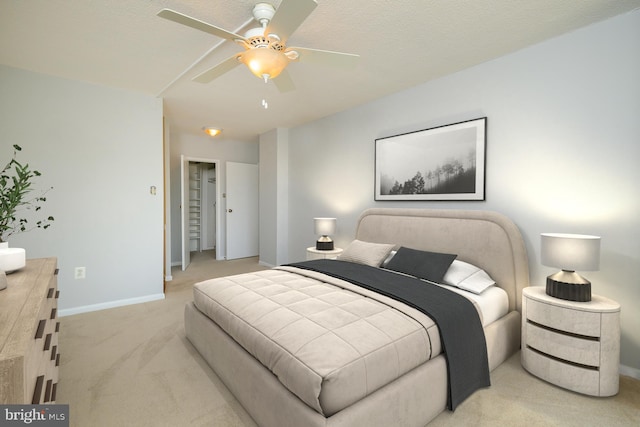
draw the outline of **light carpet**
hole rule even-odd
[[[177,268],[172,269],[173,281],[168,282],[166,296],[163,300],[61,318],[59,342],[61,357],[57,402],[70,404],[70,426],[193,426],[240,427],[256,425],[185,337],[183,322],[183,305],[192,298],[192,285],[200,280],[262,269],[256,258],[228,261],[216,261],[213,252],[193,253],[192,263],[185,272]],[[428,427],[480,426],[640,426],[640,381],[621,376],[619,395],[609,398],[594,398],[570,392],[537,379],[522,369],[518,352],[491,374],[492,387],[474,393],[454,413],[445,411],[430,423]]]

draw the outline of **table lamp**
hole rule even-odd
[[[546,284],[546,293],[553,297],[566,300],[582,302],[591,301],[591,282],[576,273],[577,270],[595,271],[599,269],[600,255],[600,237],[588,235],[552,233],[542,233],[541,238],[541,261],[543,265],[561,268],[561,271],[547,277]]]
[[[315,234],[320,236],[316,243],[316,250],[334,250],[334,243],[329,236],[334,234],[336,229],[336,218],[314,218],[314,228]]]

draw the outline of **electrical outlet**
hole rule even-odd
[[[86,268],[84,267],[76,267],[75,270],[75,279],[85,279],[86,275]]]

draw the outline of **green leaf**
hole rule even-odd
[[[22,214],[29,211],[40,212],[42,203],[46,202],[45,194],[54,187],[51,187],[40,194],[33,196],[29,194],[34,190],[32,181],[42,175],[39,171],[31,170],[28,163],[22,164],[16,157],[18,152],[22,151],[21,146],[13,144],[13,157],[0,172],[0,241],[6,240],[7,237],[15,233],[28,231],[35,228],[48,228],[53,220],[52,216],[36,221],[34,226],[29,226],[29,221]]]

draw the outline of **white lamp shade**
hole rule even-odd
[[[327,236],[335,234],[336,228],[336,218],[314,218],[314,226],[315,234],[322,236]]]
[[[599,269],[600,257],[600,237],[596,236],[573,234],[549,233],[543,233],[541,236],[541,261],[543,265],[560,268],[564,270],[573,271],[595,271]]]

